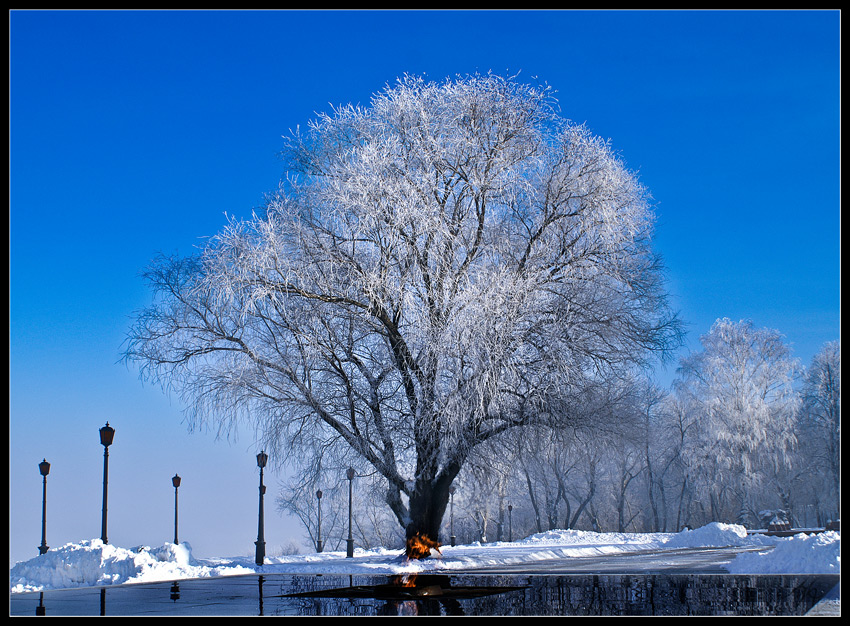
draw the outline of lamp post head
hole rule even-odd
[[[317,499],[321,499],[322,495],[322,491],[320,490],[319,489],[316,493],[316,495]]]
[[[181,477],[180,479],[179,475],[175,474],[175,475],[172,479],[172,483],[175,488],[179,488],[181,481]]]
[[[263,450],[261,453],[257,454],[257,463],[258,467],[262,469],[266,466],[268,460],[268,456]]]
[[[453,496],[456,491],[456,489],[454,485],[453,485],[449,487],[449,493]]]
[[[45,458],[40,464],[39,462],[39,470],[41,475],[46,477],[49,473],[50,467],[50,463],[48,463]]]
[[[349,480],[353,480],[355,473],[354,469],[352,468],[348,468],[347,473],[347,477]]]
[[[508,508],[509,512],[512,511],[512,505],[509,504],[507,508]]]
[[[106,425],[99,430],[101,444],[105,447],[110,446],[113,442],[115,430],[114,428],[110,427],[107,421]]]

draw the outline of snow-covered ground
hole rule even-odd
[[[840,533],[833,531],[782,538],[748,533],[742,526],[713,523],[698,529],[672,533],[597,533],[573,530],[550,531],[517,541],[441,547],[441,552],[421,561],[406,561],[399,550],[375,549],[356,549],[353,558],[346,558],[345,552],[328,552],[267,558],[260,569],[250,557],[197,559],[192,556],[190,543],[166,544],[160,547],[119,548],[96,539],[66,545],[12,566],[10,573],[10,593],[17,593],[64,588],[141,583],[256,573],[300,573],[391,574],[462,571],[477,567],[538,561],[553,558],[614,554],[639,550],[657,550],[692,547],[773,546],[769,551],[743,553],[730,563],[729,569],[732,574],[786,573],[791,574],[813,573],[840,574]]]

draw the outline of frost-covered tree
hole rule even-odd
[[[695,493],[695,476],[698,472],[698,467],[691,452],[692,444],[695,439],[693,435],[697,427],[695,419],[689,409],[687,401],[677,394],[669,394],[666,399],[663,408],[659,414],[662,420],[661,430],[665,435],[665,446],[667,450],[667,457],[664,463],[668,474],[667,483],[670,494],[670,513],[674,530],[679,530],[692,524],[691,518]]]
[[[835,341],[826,343],[814,358],[806,373],[803,390],[803,402],[800,415],[801,431],[805,445],[804,453],[806,466],[818,475],[823,481],[826,487],[822,502],[830,515],[837,516],[839,511],[840,495],[840,380],[841,372],[840,357],[841,353],[840,342]]]
[[[708,499],[712,518],[717,521],[736,521],[741,511],[753,512],[749,498],[764,476],[789,463],[796,441],[796,418],[800,399],[793,386],[801,370],[779,332],[769,329],[756,329],[750,321],[733,322],[725,317],[716,321],[709,333],[701,337],[702,351],[682,360],[675,391],[692,417],[687,455],[691,468],[691,477]]]
[[[157,297],[131,329],[125,357],[141,365],[142,374],[177,390],[185,398],[193,425],[212,423],[225,431],[243,417],[257,428],[264,446],[280,460],[308,463],[306,456],[335,454],[335,461],[370,467],[385,480],[386,502],[410,539],[418,534],[437,539],[452,483],[473,448],[508,430],[536,425],[557,426],[575,419],[582,395],[608,375],[678,343],[680,326],[667,307],[659,263],[650,246],[653,218],[646,191],[605,141],[558,115],[551,91],[492,75],[474,75],[438,84],[407,76],[374,97],[369,107],[343,106],[285,139],[286,174],[278,192],[253,219],[229,222],[196,256],[158,259],[147,274]]]
[[[670,517],[668,509],[668,494],[673,469],[677,462],[678,427],[671,423],[668,413],[670,400],[669,394],[654,384],[647,381],[639,388],[639,409],[641,414],[642,426],[638,433],[643,454],[643,459],[647,508],[647,530],[651,532],[666,532]]]
[[[548,429],[530,429],[524,436],[516,439],[516,447],[517,453],[514,468],[520,474],[525,485],[525,491],[522,500],[527,501],[533,510],[538,532],[558,528],[570,528],[570,488],[580,488],[580,482],[576,477],[579,465],[582,459],[579,446],[586,444],[579,433],[564,429],[552,432]]]

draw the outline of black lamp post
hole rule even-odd
[[[509,542],[512,542],[512,505],[510,504],[508,505],[509,519]]]
[[[180,476],[176,474],[172,479],[172,483],[174,487],[175,491],[174,522],[174,544],[177,545],[178,543],[178,488],[181,482]]]
[[[320,554],[323,550],[323,545],[321,537],[321,503],[322,491],[318,490],[316,494],[318,505],[318,519],[317,534],[316,551]]]
[[[268,455],[263,451],[257,455],[257,464],[260,469],[259,502],[258,539],[256,545],[255,563],[259,566],[263,565],[265,554],[264,527],[264,515],[263,500],[265,492],[265,487],[263,483],[263,471],[268,459]]]
[[[46,478],[49,473],[50,465],[45,458],[39,465],[39,471],[43,478],[43,492],[42,515],[42,533],[41,544],[39,547],[39,555],[47,553],[49,548],[46,544]]]
[[[115,430],[109,426],[108,421],[105,426],[99,429],[100,439],[101,443],[104,447],[103,491],[102,512],[102,524],[101,539],[104,543],[108,543],[107,536],[107,497],[108,475],[108,448],[113,442]]]
[[[456,544],[456,538],[453,531],[453,508],[454,510],[453,500],[454,494],[456,490],[454,486],[449,487],[450,497],[450,544],[453,548]]]
[[[349,468],[347,471],[347,477],[349,481],[349,524],[347,544],[347,558],[353,557],[354,545],[352,530],[352,490],[353,480],[355,473],[353,468]]]

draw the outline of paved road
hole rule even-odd
[[[772,546],[761,547],[689,548],[670,550],[649,550],[610,555],[582,557],[573,557],[484,567],[467,570],[471,573],[536,573],[559,574],[585,573],[610,574],[620,573],[711,574],[728,574],[726,567],[741,552],[771,550]]]

